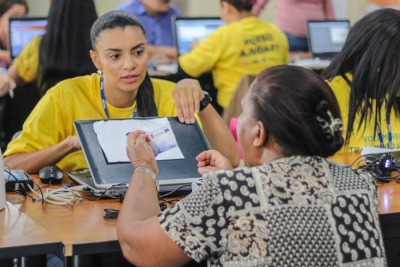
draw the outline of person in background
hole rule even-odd
[[[400,142],[397,137],[400,133],[400,97],[399,85],[400,81],[400,56],[398,52],[400,48],[400,11],[393,9],[381,9],[368,14],[357,22],[351,29],[340,53],[334,57],[331,63],[322,73],[323,77],[327,79],[335,94],[339,104],[345,128],[344,134],[345,142],[341,152],[360,152],[363,146],[370,146],[392,148],[400,148]]]
[[[239,118],[238,133],[246,167],[235,170],[221,154],[213,150],[203,152],[197,157],[199,169],[204,184],[171,208],[160,211],[155,184],[158,172],[156,161],[144,131],[137,131],[129,134],[127,140],[127,154],[134,169],[148,168],[148,172],[135,170],[117,220],[117,234],[124,256],[136,266],[181,266],[193,259],[198,262],[207,261],[208,266],[308,266],[365,266],[386,267],[385,253],[378,215],[379,203],[377,188],[370,174],[365,172],[357,172],[334,164],[326,159],[340,149],[343,143],[341,132],[342,126],[338,104],[330,87],[319,75],[302,67],[290,66],[276,66],[265,70],[259,74],[242,100],[242,113]]]
[[[45,166],[56,164],[64,171],[82,170],[88,168],[80,143],[73,124],[74,120],[83,120],[167,116],[178,116],[181,123],[191,124],[195,123],[195,112],[201,121],[203,131],[211,147],[217,150],[230,159],[234,166],[239,165],[239,154],[236,148],[235,142],[229,130],[220,117],[209,103],[211,102],[204,94],[196,80],[187,79],[181,81],[176,84],[168,81],[151,79],[147,72],[148,55],[145,31],[139,20],[129,13],[124,11],[111,11],[101,16],[93,25],[91,32],[91,42],[93,49],[89,51],[92,60],[98,71],[90,75],[82,76],[60,82],[46,93],[24,123],[22,134],[9,143],[8,147],[4,154],[4,162],[8,164],[11,169],[22,169],[29,173],[36,173]]]
[[[284,31],[288,39],[290,52],[308,51],[307,26],[307,20],[334,20],[335,16],[331,0],[276,0],[275,13],[275,23],[280,29]],[[253,8],[253,14],[258,16],[268,2],[270,0],[257,0],[257,2]]]
[[[170,0],[129,0],[119,5],[116,9],[126,11],[136,16],[140,20],[144,27],[148,44],[148,51],[150,58],[155,55],[161,54],[167,56],[171,61],[176,61],[177,57],[177,51],[175,47],[173,36],[173,17],[181,16],[181,12],[174,5],[170,4]]]
[[[222,108],[226,108],[230,103],[235,90],[241,77],[246,74],[257,74],[265,68],[277,65],[286,64],[289,62],[289,57],[287,40],[283,32],[273,24],[264,22],[252,15],[251,11],[256,0],[220,0],[221,4],[220,9],[221,18],[226,22],[226,25],[221,26],[211,33],[202,41],[189,52],[179,57],[179,62],[180,70],[192,77],[198,77],[203,73],[211,71],[213,76],[214,84],[218,91],[217,96],[217,102]]]
[[[367,14],[376,10],[384,8],[388,8],[399,9],[399,0],[368,0],[366,4],[366,14]]]
[[[9,28],[8,21],[9,17],[19,17],[24,16],[28,13],[29,9],[26,0],[0,0],[0,61],[3,61],[6,65],[10,64],[10,53],[8,50],[8,34]]]
[[[81,75],[93,73],[95,69],[87,52],[90,48],[90,29],[92,25],[97,18],[97,13],[93,0],[59,0],[51,2],[46,29],[46,33],[42,36],[36,37],[29,42],[18,57],[16,57],[13,63],[8,70],[8,75],[4,75],[0,76],[0,96],[5,94],[11,89],[17,88],[29,82],[36,82],[41,96],[50,88],[59,82],[65,79],[75,77]]]

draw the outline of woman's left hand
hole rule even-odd
[[[158,175],[158,169],[157,165],[153,151],[151,147],[148,143],[151,139],[146,134],[146,132],[138,130],[130,133],[127,137],[127,145],[126,149],[128,158],[129,158],[134,169],[138,167],[146,167],[153,171],[156,176]]]
[[[198,81],[194,79],[184,79],[179,81],[176,86],[173,92],[173,96],[177,110],[179,121],[182,123],[191,124],[195,123],[195,119],[194,114],[199,112],[200,104],[200,100],[204,99],[204,94]]]
[[[218,170],[232,170],[233,168],[228,159],[227,159],[219,152],[215,150],[208,150],[199,154],[196,158],[198,162],[198,170],[201,175],[206,174],[204,173],[214,172]]]

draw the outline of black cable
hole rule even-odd
[[[360,156],[353,161],[350,165],[349,167],[351,168],[357,161],[363,157],[363,155]]]
[[[191,186],[191,184],[185,184],[187,185],[183,185],[179,187],[174,190],[167,193],[163,195],[160,195],[158,196],[159,200],[161,197],[161,199],[176,192],[177,191],[185,187]]]
[[[108,190],[110,190],[115,187],[121,186],[125,186],[125,187],[127,186],[126,183],[122,183],[114,185],[111,186],[101,193],[101,195],[96,199],[99,199],[103,197],[104,197],[104,196]],[[121,197],[116,197],[108,195],[106,196],[108,197],[118,199],[116,198],[120,198]]]

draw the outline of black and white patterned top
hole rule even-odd
[[[208,259],[208,266],[329,266],[365,266],[378,267],[387,265],[378,218],[379,201],[375,183],[368,173],[357,174],[350,169],[342,168],[319,157],[295,157],[285,158],[261,166],[230,171],[220,171],[203,176],[204,184],[199,190],[189,195],[175,206],[162,212],[158,216],[162,227],[171,238],[175,242],[182,248],[189,257],[197,261]]]

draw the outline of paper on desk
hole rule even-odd
[[[396,149],[380,148],[367,146],[363,146],[361,151],[361,155],[378,154],[388,153],[399,152],[400,150],[400,149]]]
[[[101,147],[107,158],[108,162],[129,162],[126,152],[126,134],[133,131],[140,130],[147,132],[151,132],[166,126],[171,129],[172,135],[167,136],[171,139],[171,143],[176,142],[175,135],[167,118],[155,118],[157,119],[139,120],[118,120],[98,121],[92,124]],[[156,156],[156,160],[160,160],[183,159],[184,157],[179,147],[179,145]]]

